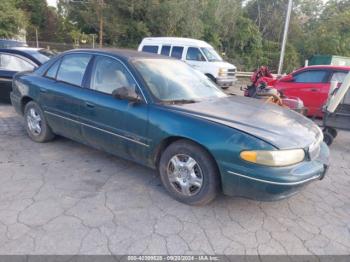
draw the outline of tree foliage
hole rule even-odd
[[[1,0],[0,9],[0,38],[11,38],[15,37],[19,34],[21,29],[23,29],[26,25],[26,20],[24,12],[16,7],[15,2],[11,0]]]
[[[210,43],[217,49],[226,54],[225,59],[233,62],[242,70],[252,70],[265,63],[273,70],[277,69],[288,0],[117,0],[81,0],[77,1],[59,0],[57,9],[48,7],[45,0],[2,0],[0,7],[0,37],[14,37],[22,27],[27,30],[27,39],[34,40],[34,28],[39,31],[39,40],[53,42],[69,42],[78,45],[82,42],[91,43],[91,35],[98,39],[101,17],[103,21],[103,45],[111,46],[135,48],[145,36],[169,36],[188,37],[202,39]],[[303,64],[304,60],[315,54],[329,54],[350,56],[350,0],[330,0],[326,3],[322,0],[294,0],[284,66],[284,71],[289,71]]]

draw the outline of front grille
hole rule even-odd
[[[229,76],[235,76],[236,72],[236,70],[234,69],[228,69],[227,74]]]

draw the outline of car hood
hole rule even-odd
[[[280,149],[302,148],[306,148],[315,142],[320,140],[322,133],[318,126],[308,119],[297,112],[274,105],[265,103],[257,99],[234,96],[231,97],[217,98],[195,103],[176,105],[170,105],[171,109],[178,111],[211,121],[225,125],[247,133],[259,138],[267,142]]]
[[[232,69],[236,69],[236,66],[233,65],[225,61],[217,61],[213,62],[209,62],[215,64],[215,66],[219,67],[217,68]]]

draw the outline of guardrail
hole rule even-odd
[[[254,72],[247,72],[237,71],[236,74],[237,77],[250,77],[252,76]],[[274,76],[272,77],[276,77],[279,75],[275,74],[271,74]]]
[[[251,77],[252,76],[254,72],[245,72],[237,71],[236,74],[237,77]]]

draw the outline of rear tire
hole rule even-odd
[[[323,133],[324,137],[324,141],[327,145],[331,145],[333,142],[334,138],[332,134],[327,130],[326,129]]]
[[[336,129],[328,127],[327,130],[332,134],[333,138],[336,138],[338,133]]]
[[[162,184],[172,197],[181,202],[191,205],[204,205],[209,203],[214,200],[219,190],[220,184],[219,172],[213,159],[209,153],[200,146],[188,140],[180,140],[168,146],[162,154],[160,159],[159,170]]]
[[[48,124],[46,120],[43,112],[39,105],[35,102],[31,101],[26,104],[24,111],[24,117],[26,126],[26,130],[29,136],[33,141],[41,143],[49,141],[53,139],[55,135],[54,134]]]

